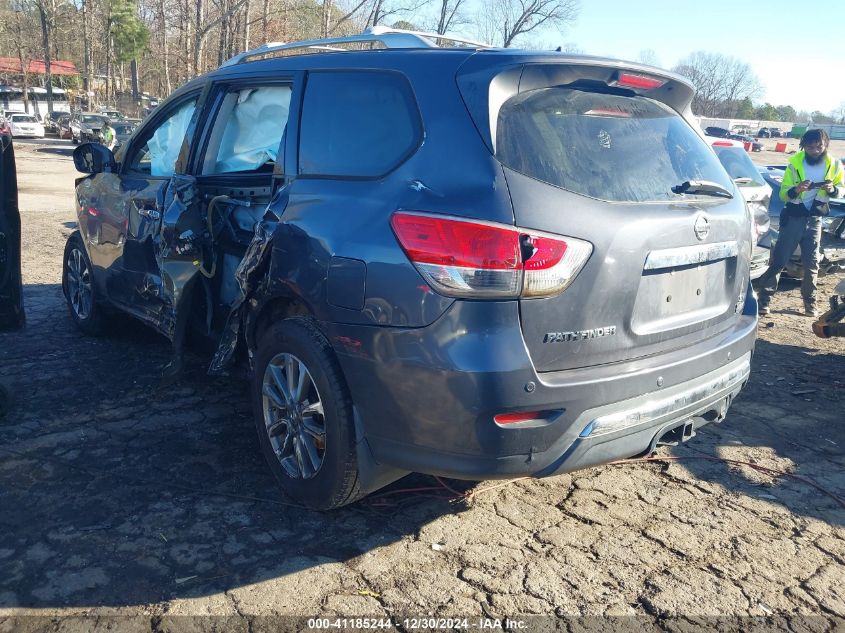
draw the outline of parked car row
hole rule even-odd
[[[757,142],[753,137],[749,135],[739,134],[730,134],[728,138],[739,141],[747,145],[750,150],[756,152],[762,151],[763,147],[761,143]]]
[[[748,134],[736,133],[721,127],[711,127],[713,126],[704,128],[705,134],[710,137],[735,140],[748,145],[748,150],[757,152],[762,151],[763,147],[762,144],[755,140],[755,138]]]
[[[38,116],[14,111],[3,111],[0,121],[3,132],[14,137],[44,138],[48,134],[52,134],[62,139],[70,139],[75,143],[97,140],[104,120],[110,120],[118,143],[125,142],[140,120],[126,118],[118,110],[102,110],[98,112],[85,112],[73,114],[59,111],[50,112],[40,120]]]
[[[2,120],[9,136],[16,138],[45,138],[45,129],[41,122],[33,115],[16,112],[5,112]]]

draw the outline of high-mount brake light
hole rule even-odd
[[[416,212],[395,212],[391,219],[391,225],[400,244],[408,257],[432,288],[440,294],[453,297],[499,299],[552,296],[563,291],[580,271],[592,251],[592,245],[582,240],[521,229],[516,227]]]
[[[604,116],[620,118],[631,118],[631,113],[615,108],[593,108],[583,113],[587,116]]]
[[[659,79],[644,75],[624,72],[620,72],[617,77],[613,85],[625,88],[648,90],[659,88],[665,84],[666,80]]]

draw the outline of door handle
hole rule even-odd
[[[146,217],[154,221],[159,220],[161,216],[157,210],[151,209],[142,208],[137,210],[140,216]]]

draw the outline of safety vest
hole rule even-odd
[[[800,151],[791,157],[785,171],[779,195],[783,202],[801,203],[800,197],[790,199],[788,195],[789,190],[804,181],[804,167],[805,151]],[[826,165],[824,180],[830,180],[833,185],[839,187],[845,182],[845,171],[840,161],[832,157],[828,154],[825,159]],[[828,197],[827,193],[823,191],[816,197],[822,201],[826,201]]]

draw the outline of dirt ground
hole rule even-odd
[[[827,631],[845,623],[845,339],[814,338],[794,284],[775,296],[772,315],[761,321],[751,380],[722,424],[709,426],[688,444],[660,452],[665,461],[606,466],[543,480],[469,484],[413,475],[349,508],[321,515],[291,505],[278,493],[257,446],[244,383],[205,376],[203,360],[194,358],[185,381],[160,390],[157,381],[170,350],[165,340],[127,319],[115,319],[107,336],[89,339],[78,332],[68,318],[60,287],[62,248],[75,223],[70,141],[16,142],[23,230],[23,265],[28,326],[22,333],[0,334],[0,379],[14,390],[15,408],[0,424],[0,632],[30,630],[103,630],[119,624],[137,631],[278,630],[283,622],[298,630],[313,628],[314,622],[267,619],[259,616],[371,616],[390,629],[479,628],[509,616],[513,630],[629,629],[678,630],[685,620],[743,630],[764,625],[801,631]],[[783,152],[753,155],[762,165],[786,162]],[[403,620],[403,617],[469,618],[465,622]],[[829,296],[837,277],[821,279],[821,296]],[[366,628],[363,622],[333,621],[337,628]],[[90,616],[74,629],[68,615]]]
[[[785,165],[790,155],[799,149],[799,143],[798,139],[786,138],[764,138],[756,140],[763,146],[762,151],[749,153],[752,159],[757,165]],[[841,159],[845,157],[845,140],[834,140],[830,142],[829,150],[830,154]],[[778,144],[786,144],[786,148],[784,152],[779,152],[775,151]]]

